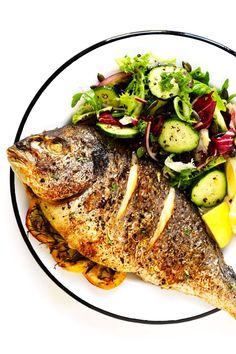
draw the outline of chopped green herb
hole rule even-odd
[[[137,157],[140,158],[145,155],[146,151],[145,147],[142,146],[138,148],[136,152]]]
[[[172,82],[171,82],[173,79],[173,74],[171,73],[167,73],[163,72],[161,75],[161,79],[162,78],[160,82],[159,81],[159,85],[162,91],[167,91],[171,90],[174,86]]]
[[[190,275],[188,271],[186,270],[184,270],[184,279],[185,281],[189,279],[190,277]]]
[[[184,230],[184,234],[187,236],[191,235],[190,234],[190,229],[186,228]]]
[[[111,188],[111,189],[113,192],[117,191],[118,187],[119,186],[115,183],[112,183]]]
[[[139,119],[137,127],[142,136],[144,136],[147,126],[147,122],[141,119]]]
[[[144,234],[148,233],[147,232],[147,230],[148,229],[145,228],[141,229],[141,233]]]

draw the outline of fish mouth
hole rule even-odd
[[[8,159],[11,164],[24,164],[24,166],[27,162],[27,159],[17,150],[12,146],[7,149],[7,155]]]

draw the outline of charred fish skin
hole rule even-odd
[[[86,126],[66,127],[39,135],[36,137],[43,142],[43,147],[36,149],[37,153],[32,152],[34,138],[30,137],[16,146],[8,150],[9,160],[21,180],[29,186],[37,196],[43,213],[55,229],[63,236],[70,246],[95,262],[119,271],[134,272],[144,280],[165,288],[169,288],[202,298],[214,306],[224,309],[236,318],[236,276],[232,269],[225,264],[222,253],[216,243],[207,233],[203,222],[196,208],[185,197],[181,192],[175,190],[174,209],[163,230],[150,249],[150,243],[156,233],[170,189],[168,182],[164,177],[157,178],[157,166],[153,162],[143,159],[138,162],[138,174],[137,185],[121,218],[116,217],[125,195],[132,161],[132,151],[123,145],[100,135],[94,128]],[[56,149],[44,147],[51,138],[59,140],[63,147]],[[54,164],[58,179],[54,184],[49,177],[49,166]],[[37,186],[41,178],[46,178],[41,189]]]

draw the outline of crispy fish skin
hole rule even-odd
[[[168,223],[151,248],[150,241],[158,225],[165,201],[170,189],[168,182],[163,176],[158,181],[156,164],[145,159],[138,162],[138,182],[124,215],[117,221],[117,213],[125,193],[133,152],[124,145],[100,135],[93,127],[82,126],[69,126],[27,138],[8,149],[8,157],[12,167],[23,183],[30,187],[38,198],[43,212],[51,224],[65,239],[71,248],[77,249],[81,254],[98,263],[118,271],[137,273],[143,280],[165,288],[169,288],[200,297],[214,306],[226,310],[236,319],[236,275],[230,266],[225,264],[222,253],[216,243],[207,233],[203,222],[196,208],[182,193],[176,190],[174,208]],[[50,145],[54,138],[62,145],[54,149]],[[40,146],[35,150],[35,138]],[[57,175],[57,179],[51,177],[53,173]]]

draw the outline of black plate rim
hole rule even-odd
[[[12,204],[17,224],[23,238],[29,250],[36,261],[53,282],[74,299],[87,307],[105,315],[121,320],[145,324],[159,325],[170,324],[174,324],[186,322],[199,319],[220,311],[220,310],[216,308],[193,316],[171,320],[147,320],[128,317],[107,311],[91,304],[78,296],[72,292],[59,281],[48,269],[41,260],[33,248],[23,226],[19,211],[16,197],[15,182],[15,176],[12,170],[10,168],[10,191]],[[184,37],[193,39],[207,43],[223,50],[236,57],[236,52],[228,47],[215,41],[199,35],[184,32],[169,30],[146,30],[142,31],[131,32],[115,36],[101,41],[83,50],[69,59],[62,65],[48,78],[35,95],[29,105],[24,114],[17,131],[14,141],[14,143],[19,141],[25,124],[30,113],[40,96],[54,79],[64,70],[74,62],[91,51],[110,43],[132,37],[150,35],[170,35]]]

